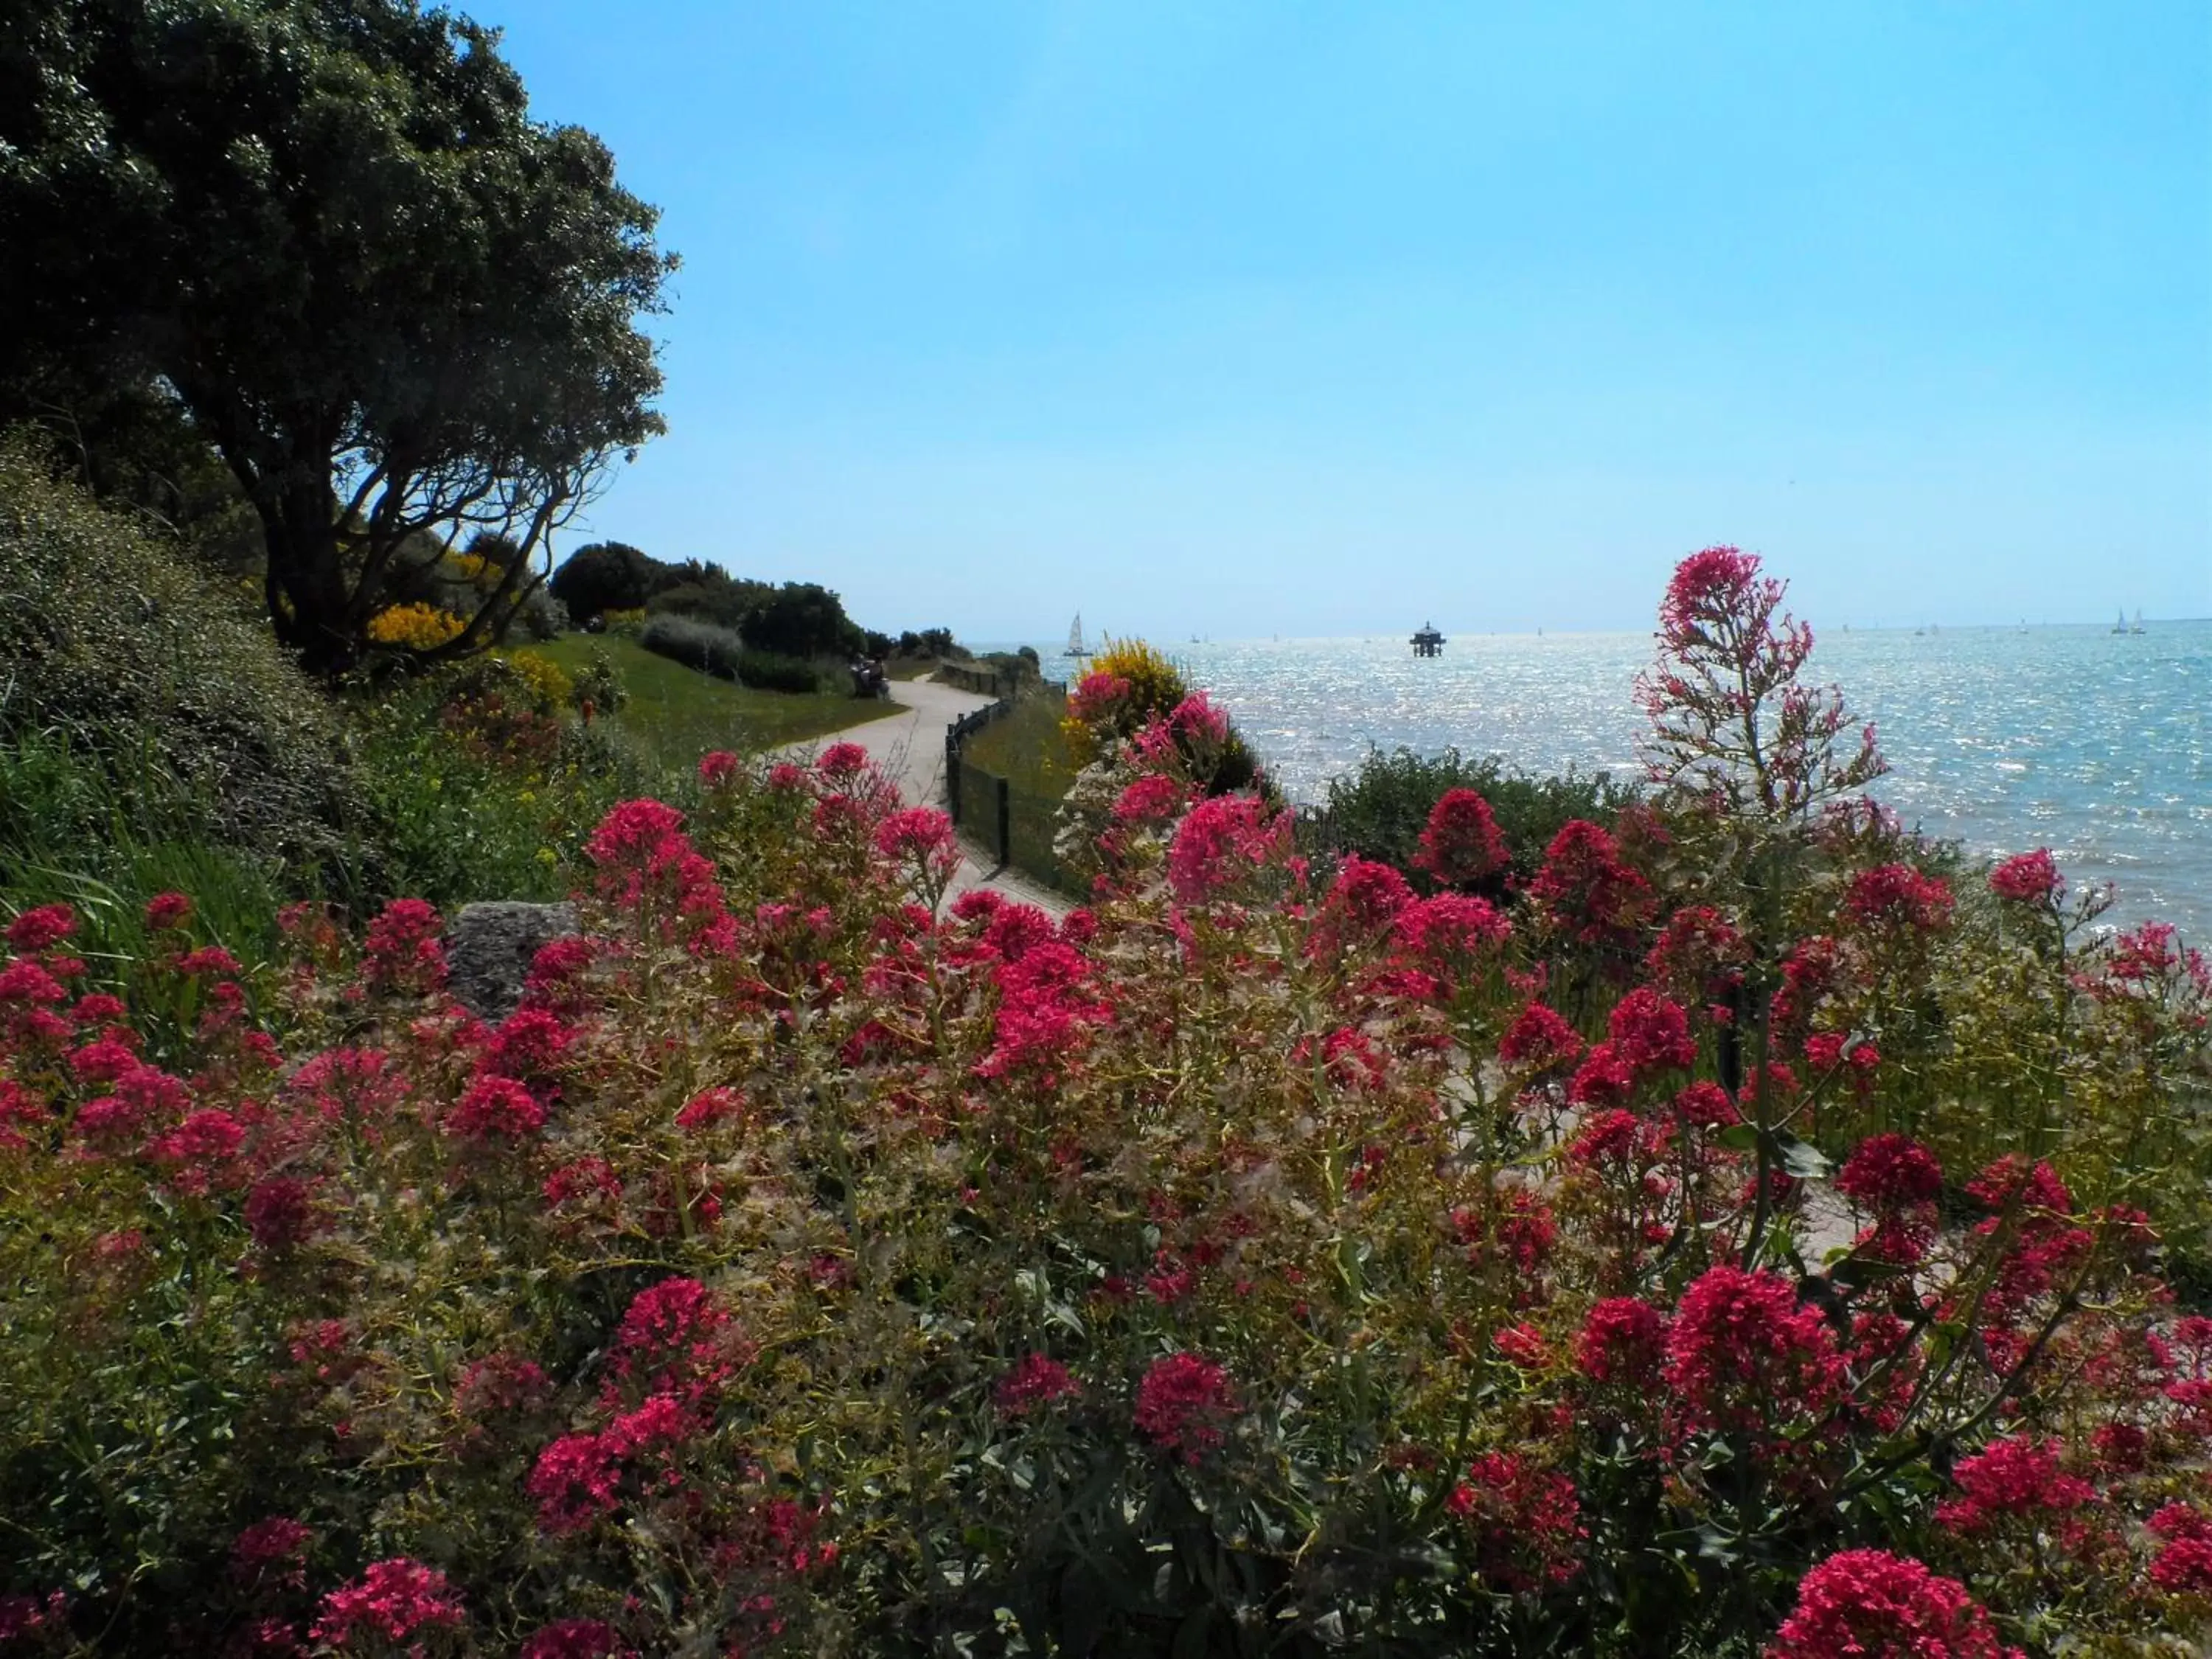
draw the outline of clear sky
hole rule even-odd
[[[1644,628],[1674,558],[1714,540],[1760,550],[1816,625],[2212,615],[2212,6],[2176,3],[728,3],[726,0],[481,0],[544,117],[596,130],[684,261],[664,335],[670,429],[595,507],[586,532],[767,578],[823,580],[870,626],[951,625],[969,639],[1054,638],[1070,618],[1161,640],[1375,631]]]

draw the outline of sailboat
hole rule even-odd
[[[2125,635],[2128,631],[2127,621],[2124,607],[2118,614],[2115,624],[2111,631],[2113,635]]]
[[[2128,631],[2133,635],[2143,635],[2146,631],[2141,610],[2138,606],[2132,625]]]
[[[1075,616],[1072,623],[1067,647],[1062,654],[1066,657],[1079,661],[1093,654],[1085,644],[1079,611]]]

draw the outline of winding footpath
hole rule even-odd
[[[947,726],[961,716],[988,706],[994,699],[927,680],[892,680],[888,689],[900,712],[826,737],[815,749],[839,741],[857,744],[896,784],[908,805],[945,805],[945,738]],[[962,863],[946,894],[947,902],[972,889],[988,886],[1011,901],[1035,905],[1058,918],[1073,908],[1071,901],[1010,868],[998,869],[970,837],[961,836]]]

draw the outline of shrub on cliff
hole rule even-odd
[[[1533,872],[1560,828],[1577,818],[1605,823],[1637,796],[1637,791],[1603,773],[1535,776],[1516,772],[1496,756],[1472,761],[1453,749],[1426,757],[1402,747],[1391,752],[1372,749],[1352,775],[1330,780],[1323,830],[1331,848],[1394,866],[1419,880],[1426,878],[1419,864],[1420,839],[1438,802],[1453,789],[1474,790],[1486,800],[1506,843],[1513,870]]]
[[[347,857],[346,828],[359,823],[359,791],[327,699],[298,672],[263,623],[157,534],[54,478],[37,448],[20,439],[0,444],[0,732],[43,732],[98,763],[112,785],[106,796],[131,831],[148,837],[210,841],[261,854],[298,872],[335,870]]]

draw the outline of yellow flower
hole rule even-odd
[[[385,608],[371,617],[368,629],[368,637],[374,643],[427,651],[448,642],[466,628],[465,620],[452,612],[422,602]]]
[[[557,863],[557,854],[550,847],[540,847],[536,854],[537,861],[549,867]]]

